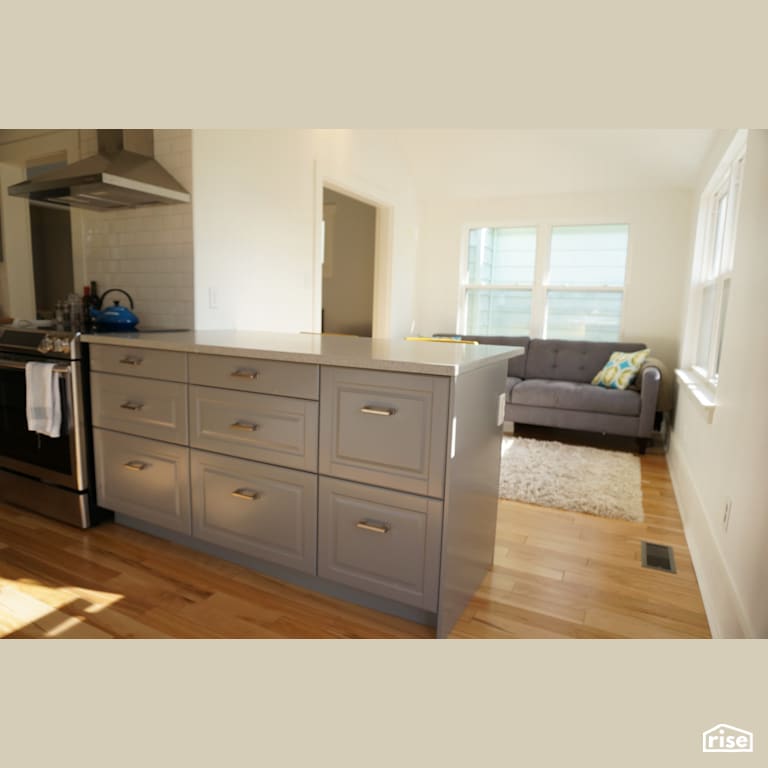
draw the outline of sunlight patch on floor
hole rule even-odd
[[[0,579],[0,612],[9,617],[0,628],[0,637],[13,634],[31,625],[38,626],[40,636],[49,637],[72,636],[94,636],[89,632],[84,632],[83,619],[76,614],[97,614],[122,599],[123,595],[113,593],[81,589],[76,587],[46,587],[31,579],[22,579],[16,580]],[[67,607],[70,613],[63,611]],[[88,600],[84,593],[88,593]]]

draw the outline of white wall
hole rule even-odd
[[[690,549],[714,635],[722,637],[768,637],[768,602],[765,591],[768,584],[768,402],[766,395],[768,376],[768,316],[765,305],[768,294],[768,259],[765,252],[768,239],[768,130],[749,131],[734,257],[734,269],[725,330],[715,413],[711,423],[687,391],[680,392],[668,459]],[[725,134],[703,170],[700,190],[708,180],[732,134]],[[726,497],[733,501],[727,533],[722,522]]]
[[[230,328],[291,332],[320,330],[321,279],[319,242],[323,184],[378,206],[382,214],[376,238],[382,254],[390,253],[390,261],[377,257],[374,335],[385,336],[407,333],[412,316],[416,216],[406,167],[384,132],[340,130],[194,130],[193,135],[194,186],[197,191],[194,211],[196,327],[201,329]]]
[[[677,361],[679,332],[686,287],[685,269],[690,247],[693,196],[689,191],[669,190],[629,192],[434,202],[425,207],[419,234],[418,316],[416,330],[423,335],[456,330],[457,312],[461,298],[460,288],[463,234],[467,226],[507,226],[544,224],[625,223],[630,224],[630,241],[624,305],[623,338],[628,341],[640,341],[650,345],[654,355],[673,367]]]

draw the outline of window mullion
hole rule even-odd
[[[543,338],[544,334],[546,318],[546,282],[549,272],[551,241],[551,225],[540,225],[537,229],[537,239],[536,258],[532,291],[531,330],[531,338]]]

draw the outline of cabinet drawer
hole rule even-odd
[[[317,477],[311,474],[193,450],[191,454],[193,531],[195,537],[224,547],[312,574],[316,573],[316,525]]]
[[[446,445],[449,381],[442,377],[326,367],[322,369],[319,473],[439,498],[442,498]]]
[[[187,377],[186,353],[157,350],[139,349],[106,345],[90,344],[90,369],[95,371],[171,381],[184,382]]]
[[[317,365],[256,359],[211,355],[195,354],[189,356],[189,383],[251,392],[317,400],[319,384],[319,369]]]
[[[318,403],[306,400],[230,391],[206,387],[190,386],[190,443],[192,447],[299,469],[317,471],[317,435]]]
[[[321,477],[319,487],[318,546],[318,575],[374,594],[431,611],[437,610],[437,601],[442,521],[442,503],[432,499]]]
[[[187,443],[187,387],[183,383],[159,381],[95,372],[91,372],[92,400],[92,417],[94,426],[106,428],[150,438],[183,444]]]
[[[98,429],[93,429],[97,496],[100,505],[115,512],[143,520],[167,529],[187,534],[191,533],[189,474],[189,453],[188,448]]]

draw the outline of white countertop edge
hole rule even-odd
[[[434,375],[454,376],[524,353],[523,347],[450,344],[443,342],[408,342],[396,340],[324,336],[317,334],[261,334],[257,332],[231,332],[230,339],[225,331],[185,331],[169,333],[154,332],[150,333],[131,332],[108,334],[82,334],[81,342],[157,350],[265,359],[279,361]],[[196,339],[206,335],[217,335],[221,338],[214,343],[202,343]],[[369,346],[380,347],[386,354],[371,354]],[[261,337],[269,341],[262,346],[258,345]],[[286,348],[278,348],[282,339]],[[305,349],[290,349],[299,345]]]

